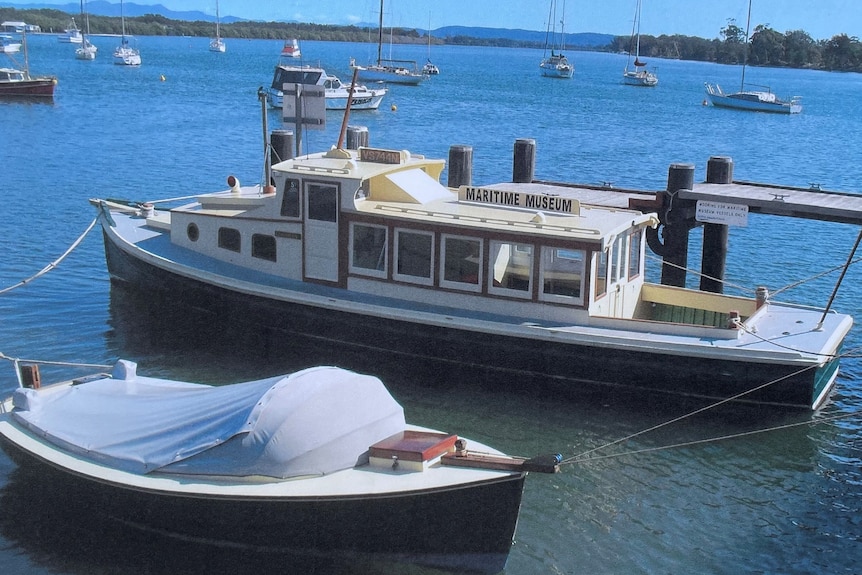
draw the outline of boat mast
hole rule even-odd
[[[745,91],[744,82],[749,46],[749,37],[750,23],[752,0],[749,0],[745,42],[744,58],[743,65],[741,83],[740,91]]]
[[[378,38],[377,61],[377,65],[380,66],[382,59],[382,53],[383,31],[383,20],[384,0],[380,0],[379,24],[378,29]]]
[[[216,39],[220,41],[220,28],[219,23],[220,25],[219,3],[218,0],[216,2],[216,19],[217,17],[216,26]]]
[[[641,6],[641,0],[637,0],[637,17],[636,28],[637,32],[636,41],[636,53],[635,66],[638,66],[639,55],[640,30]]]

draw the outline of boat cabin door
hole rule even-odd
[[[330,184],[306,182],[304,195],[303,270],[304,279],[310,279],[337,282],[339,277],[338,262],[338,242],[339,192],[338,186]]]

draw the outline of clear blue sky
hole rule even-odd
[[[432,28],[455,25],[546,30],[550,0],[385,0],[385,25],[405,27]],[[862,0],[754,0],[751,25],[768,24],[776,31],[805,30],[815,39],[828,39],[840,33],[862,37]],[[729,18],[735,18],[738,26],[745,28],[748,0],[643,0],[641,32],[648,35],[679,34],[715,39]],[[220,14],[260,20],[284,20],[341,25],[362,22],[376,22],[379,0],[220,0]],[[623,35],[631,33],[636,0],[566,0],[565,32],[593,32]],[[141,5],[160,4],[174,10],[196,10],[215,14],[215,0],[127,0]],[[12,0],[17,5],[39,1],[51,4],[76,3],[70,0]],[[559,14],[564,0],[557,0]]]

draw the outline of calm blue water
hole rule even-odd
[[[717,442],[616,457],[568,467],[558,476],[530,476],[507,573],[858,573],[862,546],[862,412],[862,362],[854,356],[845,360],[835,393],[820,414],[760,414],[747,411],[700,415],[598,453],[617,454],[734,434],[756,428],[848,414],[848,419]],[[662,190],[671,162],[695,163],[697,180],[703,180],[710,155],[732,156],[737,179],[856,192],[862,189],[862,127],[856,103],[862,86],[862,75],[774,69],[749,69],[748,78],[786,95],[803,95],[804,114],[788,118],[712,109],[702,105],[705,80],[736,88],[740,68],[678,61],[656,61],[661,84],[655,90],[620,86],[624,58],[614,54],[571,53],[577,71],[572,81],[542,79],[537,71],[541,51],[436,46],[431,56],[443,73],[419,88],[393,87],[379,112],[356,113],[349,123],[369,127],[371,144],[446,158],[451,144],[473,145],[475,184],[509,180],[515,139],[537,140],[537,178]],[[31,70],[60,77],[54,104],[0,103],[3,202],[0,217],[0,289],[30,276],[65,251],[95,217],[87,198],[108,196],[145,200],[223,189],[230,173],[249,185],[261,180],[263,134],[256,88],[269,82],[281,42],[229,40],[226,55],[207,53],[207,39],[139,38],[144,66],[129,70],[110,63],[116,38],[95,38],[101,52],[95,62],[76,61],[71,47],[48,36],[30,38]],[[518,383],[410,372],[384,358],[348,358],[300,343],[274,357],[210,318],[133,297],[108,283],[100,234],[93,232],[55,271],[0,298],[0,351],[10,356],[106,364],[121,356],[138,361],[145,372],[220,383],[259,377],[323,361],[374,365],[414,422],[460,433],[522,456],[557,451],[569,456],[595,448],[684,413],[691,406],[665,405],[663,398],[585,397],[543,389],[514,391]],[[5,456],[0,456],[0,564],[4,573],[263,573],[273,568],[271,558],[239,553],[220,555],[102,525],[80,525],[74,502],[44,498],[62,485],[36,491]],[[849,226],[752,216],[749,227],[732,229],[727,279],[748,289],[764,283],[773,291],[843,263],[859,231]],[[306,64],[319,62],[347,82],[349,57],[368,62],[375,52],[372,45],[303,42]],[[279,558],[275,572],[361,573],[424,572],[334,558]],[[824,305],[838,275],[832,274],[783,293],[784,300]],[[859,268],[851,268],[834,306],[862,320]],[[305,134],[304,141],[313,152],[335,144],[342,117],[332,112],[325,131]],[[427,47],[397,47],[395,57],[425,60]],[[15,385],[7,365],[0,386],[4,395]],[[846,348],[856,353],[862,341],[855,327]],[[280,128],[278,113],[268,112],[269,129]],[[690,264],[696,267],[698,235],[694,233]]]

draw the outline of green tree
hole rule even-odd
[[[763,24],[756,27],[750,41],[749,47],[748,62],[754,65],[767,66],[782,66],[786,64],[785,54],[784,35],[770,28],[768,24]]]

